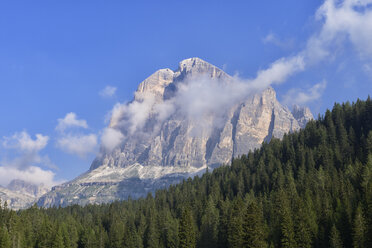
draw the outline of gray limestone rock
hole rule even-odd
[[[184,106],[176,105],[182,96],[180,92],[193,80],[218,84],[222,87],[231,83],[234,79],[220,69],[198,58],[192,58],[181,61],[177,70],[163,69],[156,72],[140,84],[131,103],[134,109],[146,109],[143,123],[138,127],[133,128],[134,121],[126,113],[112,118],[109,127],[120,131],[124,137],[122,143],[113,150],[109,151],[102,148],[101,153],[93,162],[89,171],[68,183],[53,188],[52,191],[40,198],[38,204],[42,206],[96,203],[108,202],[119,199],[144,196],[148,193],[181,181],[182,179],[202,173],[208,168],[215,168],[223,164],[229,164],[233,157],[237,157],[259,147],[264,142],[268,142],[273,137],[282,138],[285,133],[296,131],[303,127],[312,116],[308,109],[295,109],[292,113],[289,109],[278,102],[274,89],[270,87],[263,90],[254,92],[227,104],[221,105],[217,112],[207,112],[199,116],[188,115],[184,110]],[[159,110],[169,106],[173,107],[168,115],[162,116],[163,112]],[[203,99],[195,99],[200,100],[203,105]]]
[[[8,207],[15,210],[22,209],[29,207],[37,201],[39,197],[48,192],[50,190],[42,185],[37,185],[21,180],[16,179],[12,180],[6,188],[0,186],[0,198],[2,203],[7,202]]]

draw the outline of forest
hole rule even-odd
[[[72,247],[211,247],[372,247],[372,100],[368,97],[365,101],[361,100],[351,103],[336,104],[315,120],[308,123],[306,128],[294,133],[286,134],[282,140],[274,138],[268,143],[263,143],[261,148],[233,160],[231,165],[224,165],[199,177],[190,178],[177,185],[158,191],[153,195],[149,194],[146,198],[96,205],[42,208],[35,205],[29,209],[18,211],[11,210],[2,202],[0,212],[0,247],[51,247],[55,248]]]

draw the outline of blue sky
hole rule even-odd
[[[88,169],[98,150],[101,135],[110,111],[116,103],[130,101],[139,83],[160,68],[176,69],[179,61],[191,57],[199,57],[223,69],[230,74],[246,80],[256,79],[259,71],[272,75],[270,69],[275,65],[289,63],[288,70],[281,81],[271,84],[277,92],[279,100],[289,106],[294,103],[309,106],[315,115],[331,108],[334,102],[355,101],[358,97],[364,99],[372,92],[372,13],[370,0],[365,0],[358,3],[354,0],[332,1],[264,0],[260,1],[172,1],[0,1],[0,143],[0,185],[6,185],[10,179],[18,177],[48,184],[72,179]],[[105,96],[102,92],[108,86],[112,87]],[[80,143],[84,150],[75,145]]]

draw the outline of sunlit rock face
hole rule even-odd
[[[15,210],[22,209],[29,207],[33,204],[37,202],[38,198],[40,197],[50,190],[42,184],[38,185],[21,180],[16,179],[12,180],[6,188],[0,186],[0,199],[2,202],[1,206],[6,202],[8,207]]]
[[[264,142],[268,142],[273,137],[282,138],[285,133],[296,131],[306,124],[311,113],[297,108],[294,114],[286,107],[279,103],[273,88],[257,89],[253,90],[216,67],[198,58],[190,58],[180,62],[177,70],[161,69],[150,76],[139,85],[132,102],[115,106],[108,129],[115,130],[121,141],[113,148],[102,145],[100,154],[93,162],[89,171],[70,182],[57,187],[40,199],[39,206],[97,203],[107,202],[119,199],[126,199],[130,196],[135,198],[177,182],[187,177],[203,173],[207,167],[214,168],[223,164],[229,164],[233,157],[237,157],[259,147]]]

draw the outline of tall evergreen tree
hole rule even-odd
[[[179,231],[179,242],[180,248],[195,248],[196,246],[196,234],[194,226],[194,222],[193,217],[191,211],[187,208],[185,208],[182,213],[180,220]]]
[[[0,248],[7,248],[11,247],[11,241],[6,227],[5,226],[1,226],[0,229]]]
[[[330,237],[330,248],[341,248],[343,247],[341,238],[340,237],[339,231],[337,229],[335,225],[333,225],[331,230]]]
[[[265,239],[265,232],[263,218],[263,214],[262,210],[257,203],[254,201],[249,204],[246,210],[244,215],[243,228],[243,247],[250,248],[263,248],[268,246]]]
[[[356,210],[355,217],[354,215],[353,230],[353,247],[356,248],[361,248],[365,247],[366,235],[365,237],[366,231],[366,229],[365,222],[361,205],[359,205]]]

